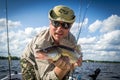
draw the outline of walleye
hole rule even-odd
[[[71,63],[75,63],[81,55],[71,48],[61,45],[59,46],[52,46],[45,49],[43,51],[47,53],[48,60],[49,59],[53,61],[57,61],[60,57],[65,56],[67,56],[69,58],[70,62]]]

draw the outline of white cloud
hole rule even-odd
[[[111,15],[111,16],[104,20],[103,21],[97,20],[89,26],[89,31],[92,32],[96,32],[94,31],[99,30],[101,32],[108,32],[118,29],[116,30],[120,30],[120,17],[116,15]]]
[[[93,36],[86,37],[86,36],[79,39],[78,44],[81,44],[83,55],[83,59],[87,59],[100,60],[116,60],[120,61],[120,53],[119,55],[120,49],[120,30],[117,28],[112,29],[112,32],[111,30],[111,27],[107,27],[110,28],[110,29],[107,29],[109,30],[105,32],[107,33],[102,33],[101,35]],[[26,27],[25,29],[21,30],[17,30],[13,31],[13,30],[9,32],[10,46],[10,51],[12,55],[16,56],[20,56],[26,45],[30,42],[32,38],[42,30],[47,28],[49,28],[45,26],[43,27],[34,28],[32,27]],[[0,42],[0,55],[7,55],[7,46],[6,41],[7,43],[6,38],[6,32],[1,32],[0,37],[1,37]],[[98,29],[102,29],[100,30],[105,29],[100,27],[101,23],[103,26],[103,23],[107,22],[108,18],[102,21],[98,21],[94,23],[95,29],[92,25],[91,28],[93,31],[93,32],[97,30]],[[75,34],[76,32],[77,34],[78,26],[77,28],[78,24],[79,23],[74,23],[72,28],[71,31],[71,32]],[[83,26],[86,26],[88,24],[88,20],[85,21]],[[3,24],[0,25],[3,25],[4,24],[4,20],[3,19]],[[113,25],[118,25],[117,23]],[[15,22],[13,21],[12,21],[13,23]],[[79,25],[81,24],[80,22]],[[117,15],[116,17],[118,17]],[[17,25],[16,26],[17,28]]]
[[[13,55],[17,55],[17,56],[20,56],[25,47],[33,39],[33,37],[35,37],[40,31],[43,30],[44,28],[47,28],[47,27],[45,27],[43,28],[43,27],[35,28],[34,29],[32,27],[27,27],[27,28],[25,28],[25,30],[19,30],[17,32],[10,32],[11,35],[11,37],[10,37],[10,44],[13,45],[13,46],[10,48],[13,53]],[[15,52],[17,52],[17,54]],[[14,45],[13,45],[14,44]]]
[[[78,22],[74,22],[73,26],[72,24],[71,32],[77,37],[77,36],[81,27],[81,30],[83,26],[84,28],[88,23],[88,18],[85,18],[84,22],[82,23],[83,22],[76,23]]]
[[[116,45],[120,44],[120,30],[114,30],[116,31],[112,31],[105,34],[100,37],[100,41],[97,43],[103,43],[115,45],[116,43]]]
[[[116,61],[120,61],[120,53],[119,55],[120,49],[120,30],[115,30],[117,31],[108,32],[110,33],[106,33],[103,35],[101,35],[98,37],[93,36],[95,37],[88,37],[80,38],[79,40],[79,44],[81,44],[82,50],[82,51],[84,55],[83,59],[87,59],[100,60],[105,60],[105,61],[109,60],[113,61],[112,60]]]
[[[8,20],[8,26],[11,27],[17,27],[21,26],[21,25],[20,21],[14,21]]]
[[[34,28],[32,27],[26,27],[25,29],[21,30],[19,28],[14,31],[15,30],[9,30],[9,43],[10,51],[11,55],[18,56],[20,56],[22,52],[26,45],[30,42],[33,37],[35,37],[35,35],[36,35],[42,30],[48,27],[45,26],[43,27]],[[0,40],[0,55],[4,55],[7,56],[8,55],[7,52],[7,41],[6,37],[7,39],[7,35],[6,31],[2,31],[0,35],[1,39]],[[13,28],[16,27],[21,26],[20,22],[18,21],[13,21],[9,20],[9,27]],[[5,19],[0,19],[0,27],[1,25],[0,30],[6,29],[5,27],[4,29],[5,25]]]
[[[3,19],[0,19],[0,31],[4,29],[5,27],[5,19],[1,18]]]
[[[116,61],[120,61],[120,53],[119,55],[120,49],[120,17],[116,15],[113,15],[104,20],[103,21],[97,20],[92,24],[89,27],[90,32],[100,31],[102,33],[100,34],[97,35],[97,34],[93,36],[94,35],[90,36],[90,34],[88,38],[88,35],[86,38],[86,36],[82,38],[79,39],[79,44],[81,44],[82,50],[84,56],[83,59],[87,59],[100,60],[106,60],[106,61],[108,60],[113,61],[111,60]]]
[[[97,37],[91,37],[89,38],[80,38],[78,42],[78,44],[91,44],[95,43],[97,39],[95,38]]]
[[[21,25],[20,21],[14,21],[8,20],[8,26],[9,28],[16,27],[22,26]],[[0,31],[3,30],[7,29],[6,28],[6,19],[5,18],[1,18],[0,21]]]
[[[94,53],[90,53],[90,52],[83,54],[84,57],[82,58],[85,59],[97,60],[106,61],[120,61],[120,55],[119,57],[118,53],[114,52],[110,52],[102,51],[94,51]]]
[[[89,28],[90,32],[94,32],[102,26],[102,22],[100,20],[96,20],[94,23],[89,26]]]
[[[103,25],[100,31],[103,32],[109,32],[117,29],[120,30],[120,17],[116,15],[113,15],[104,20],[102,25]]]

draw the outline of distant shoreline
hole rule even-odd
[[[102,61],[90,60],[83,60],[83,62],[93,62],[106,63],[120,63],[120,61]],[[11,60],[20,60],[20,57],[14,56],[13,57],[12,55]],[[1,56],[0,55],[0,60],[7,60],[8,58],[9,57]]]
[[[120,61],[103,61],[91,60],[83,60],[83,62],[92,62],[96,63],[94,62],[105,63],[120,63]]]
[[[13,56],[9,58],[11,58],[11,60],[20,60],[20,57],[14,56]],[[0,60],[7,60],[8,58],[9,57],[1,56],[0,55]]]

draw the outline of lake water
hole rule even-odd
[[[82,67],[80,67],[76,68],[75,72],[79,73],[83,79],[81,80],[88,80],[83,78],[86,77],[88,75],[93,73],[96,68],[100,68],[101,70],[100,74],[98,75],[97,80],[120,80],[120,63],[102,63],[88,62],[87,63],[85,62],[84,61]],[[0,60],[0,79],[6,76],[7,74],[8,76],[8,60]],[[11,69],[12,67],[12,72],[16,71],[20,72],[21,71],[20,66],[19,60],[13,60],[11,64],[12,64]]]

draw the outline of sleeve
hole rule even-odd
[[[35,58],[36,63],[38,68],[39,75],[41,79],[42,80],[58,80],[58,78],[53,70],[54,69],[52,69],[48,67],[50,64],[47,60],[42,60]],[[32,49],[34,53],[34,56],[36,56],[36,54],[35,53],[38,52],[43,49],[51,45],[48,41],[46,41],[45,37],[42,36],[44,35],[40,36],[41,35],[37,36],[36,37],[33,41]],[[53,66],[52,65],[52,67],[53,67]]]

